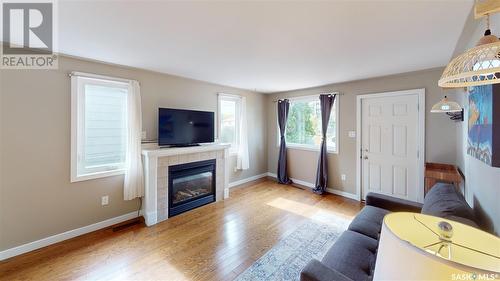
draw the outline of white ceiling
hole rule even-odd
[[[220,2],[102,1],[59,1],[59,51],[65,54],[172,74],[262,92],[282,91],[437,67],[445,65],[450,59],[472,5],[473,0],[458,0],[426,1],[422,0],[364,1],[298,2]]]

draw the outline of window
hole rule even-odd
[[[319,97],[320,96],[316,95],[314,96],[310,96],[290,99],[290,106],[285,136],[288,147],[303,149],[319,150],[321,143],[321,111]],[[337,124],[338,116],[338,98],[336,98],[331,113],[327,133],[327,146],[328,152],[338,153],[338,143],[337,138],[338,128]]]
[[[72,76],[72,147],[71,178],[72,182],[114,175],[123,173],[126,157],[127,133],[127,105],[128,83],[77,76]]]
[[[227,95],[223,94],[219,94],[219,133],[218,137],[220,142],[225,143],[231,143],[230,153],[237,153],[239,148],[240,138],[239,131],[240,133],[240,116],[241,100],[239,96]]]

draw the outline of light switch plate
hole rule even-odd
[[[353,138],[357,137],[356,136],[356,131],[349,131],[348,133],[348,137]]]
[[[101,199],[101,205],[104,206],[109,204],[109,196],[105,195],[107,196],[102,196]]]
[[[346,175],[345,174],[341,174],[341,179],[342,181],[346,181]]]
[[[146,140],[147,136],[147,135],[146,131],[142,131],[141,134],[141,140]]]

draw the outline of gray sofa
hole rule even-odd
[[[369,193],[366,197],[366,205],[354,219],[346,230],[328,251],[324,258],[320,261],[313,259],[303,268],[300,277],[301,281],[347,281],[372,280],[376,261],[379,238],[384,216],[390,212],[400,211],[415,212],[441,217],[460,222],[477,227],[473,211],[462,196],[452,184],[438,183],[427,194],[423,204],[416,203],[379,194]]]

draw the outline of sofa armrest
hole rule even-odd
[[[316,259],[312,259],[302,270],[300,276],[300,281],[353,281],[353,280],[339,272],[326,266],[322,263]]]
[[[416,212],[420,213],[422,208],[422,204],[420,203],[410,201],[402,199],[396,198],[381,194],[369,192],[366,196],[366,200],[365,201],[366,205],[377,207],[391,211],[395,212],[399,212],[403,211],[408,212]]]

